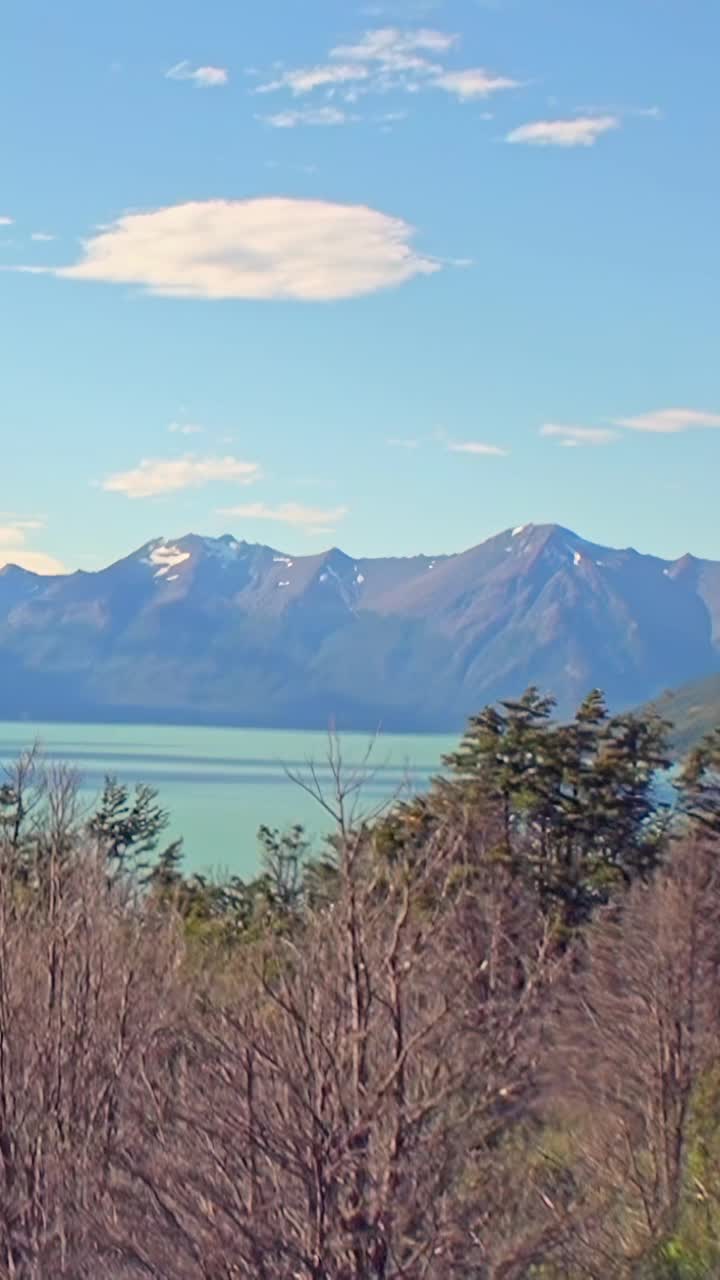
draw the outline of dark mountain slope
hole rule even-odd
[[[82,716],[323,726],[334,716],[346,728],[455,729],[475,708],[497,697],[517,694],[531,681],[555,692],[565,712],[594,684],[604,688],[614,706],[637,704],[686,681],[720,671],[720,565],[685,557],[677,562],[596,546],[557,526],[527,526],[503,533],[460,555],[356,560],[337,549],[301,557],[227,537],[210,539],[191,534],[176,541],[158,539],[101,571],[45,579],[10,566],[0,573],[0,716],[67,716],[69,706]]]
[[[699,681],[694,681],[675,690],[667,692],[651,704],[653,709],[674,725],[673,743],[679,754],[694,746],[709,732],[720,727],[720,674],[716,674]]]

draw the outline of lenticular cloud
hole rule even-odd
[[[274,299],[329,301],[372,293],[440,270],[440,263],[415,251],[412,245],[414,229],[404,221],[363,206],[284,198],[261,198],[242,201],[191,202],[142,213],[126,214],[84,242],[82,258],[73,265],[47,269],[51,273],[66,279],[135,285],[154,295],[202,299]]]

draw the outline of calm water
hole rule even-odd
[[[7,762],[38,741],[47,760],[68,762],[78,770],[88,802],[97,794],[107,773],[129,783],[146,782],[158,788],[162,803],[172,816],[171,834],[185,837],[188,869],[226,871],[242,875],[251,875],[258,865],[256,833],[260,823],[281,828],[300,821],[318,839],[330,824],[319,808],[287,775],[286,769],[306,775],[311,761],[322,779],[328,782],[326,734],[318,733],[191,727],[0,723],[0,761]],[[359,807],[368,812],[397,793],[421,789],[438,767],[442,754],[456,746],[456,738],[436,736],[382,736],[375,741]],[[342,754],[349,765],[363,761],[371,740],[363,735],[343,735]]]

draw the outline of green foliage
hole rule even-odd
[[[658,770],[668,767],[668,725],[653,714],[609,716],[602,693],[596,689],[588,695],[569,724],[553,722],[554,701],[531,686],[521,699],[487,707],[470,721],[459,748],[443,760],[450,775],[435,781],[428,796],[397,808],[379,832],[382,850],[393,857],[416,841],[423,841],[434,826],[468,812],[496,816],[498,836],[494,853],[519,874],[529,877],[540,891],[550,911],[559,911],[566,924],[579,924],[620,885],[650,873],[660,857],[667,828],[667,812],[658,803],[654,785]]]
[[[714,835],[720,835],[720,728],[716,728],[703,739],[688,755],[681,770],[676,784],[680,797],[680,808],[687,818],[703,830]]]
[[[129,874],[166,886],[176,882],[182,855],[182,841],[175,841],[162,851],[154,867],[150,860],[157,850],[161,835],[169,825],[169,815],[158,802],[158,791],[147,784],[138,784],[133,791],[114,777],[107,776],[98,806],[87,824],[88,832],[96,839],[106,856],[113,876]]]
[[[353,1128],[326,1149],[325,1091],[339,1087],[337,1111],[345,1124],[344,1080],[332,1036],[344,1028],[354,1062],[356,1012],[365,1009],[367,1034],[380,1084],[369,1122],[389,1151],[402,1153],[407,1127],[381,1133],[383,1111],[406,1087],[413,1114],[425,1087],[429,1104],[415,1161],[436,1161],[458,1222],[458,1258],[472,1240],[476,1274],[546,1280],[699,1280],[720,1275],[720,1068],[706,1069],[717,1057],[720,1015],[712,995],[709,1049],[696,1058],[686,1045],[701,1041],[699,1001],[685,990],[697,973],[715,982],[719,955],[695,921],[715,919],[714,910],[661,915],[657,890],[677,864],[671,838],[679,827],[654,790],[657,773],[668,765],[668,724],[651,714],[610,716],[601,691],[591,691],[570,722],[556,722],[554,700],[534,689],[479,712],[427,793],[398,806],[376,823],[330,837],[315,857],[304,828],[259,828],[260,872],[249,880],[184,874],[182,841],[162,845],[169,819],[153,787],[130,788],[109,777],[90,821],[75,819],[69,776],[48,781],[28,755],[0,783],[0,870],[10,869],[14,899],[54,907],[57,884],[37,850],[73,848],[76,872],[95,842],[108,861],[97,869],[115,927],[124,902],[166,924],[183,942],[181,980],[204,979],[191,1005],[197,1034],[182,1039],[183,1072],[201,1067],[195,1096],[226,1077],[231,1091],[208,1101],[203,1136],[232,1121],[233,1109],[256,1099],[254,1070],[282,1060],[281,1087],[272,1104],[283,1168],[286,1150],[304,1152],[308,1132],[320,1134],[313,1155],[364,1148]],[[720,832],[720,729],[691,752],[679,777],[679,810],[688,865],[716,850]],[[668,1212],[641,1215],[643,1194],[655,1177],[658,1133],[680,1151]],[[214,1052],[228,992],[236,993],[239,1037],[220,1071],[206,1072],[198,1048]],[[348,946],[353,964],[330,991],[316,1024],[312,1003]],[[450,1102],[436,1083],[454,1060],[463,1044],[462,1086]],[[285,1141],[297,1072],[301,1085],[311,1087],[290,1147]],[[497,1270],[485,1257],[486,1235],[517,1255]],[[614,1000],[624,990],[649,1016],[635,1024]],[[656,1111],[641,1104],[659,1070],[665,1085]],[[604,976],[597,957],[616,953],[627,940],[620,964]],[[686,927],[688,946],[652,948]],[[245,1100],[233,1074],[242,1062],[250,1063]],[[588,1010],[602,1030],[588,1055]],[[613,1163],[619,1135],[629,1144],[631,1160]],[[443,1019],[455,1003],[455,1039],[448,1042]],[[212,1035],[201,1021],[221,992]],[[613,907],[583,932],[596,907],[613,897]],[[637,1089],[616,1100],[637,1061]],[[237,1144],[243,1160],[251,1127],[242,1123]],[[478,1095],[482,1120],[465,1142]],[[158,1151],[154,1110],[146,1149]],[[607,949],[600,953],[590,940],[604,929]],[[402,1067],[387,1084],[392,1051]],[[663,1105],[684,1089],[682,1109]],[[537,903],[562,930],[549,931]],[[74,924],[62,938],[71,956]],[[595,972],[597,985],[586,988],[579,979]],[[642,957],[650,956],[647,983],[642,982]],[[359,1074],[358,1097],[365,1103],[367,1085]],[[351,1008],[353,973],[361,996]],[[155,1009],[157,991],[150,985],[147,1007]],[[442,1143],[432,1146],[435,1126],[442,1126]],[[680,898],[691,881],[676,878]],[[585,1093],[573,1092],[587,1070]],[[675,1035],[680,1049],[664,1052]],[[642,1040],[650,1023],[660,1031]],[[357,1218],[357,1239],[368,1235]]]
[[[678,1230],[672,1239],[664,1244],[647,1275],[654,1280],[704,1280],[708,1277],[720,1274],[720,1067],[704,1075],[694,1095],[688,1134],[688,1157],[683,1209]]]
[[[203,943],[227,947],[250,943],[273,936],[288,935],[300,929],[305,910],[330,892],[335,868],[330,858],[313,859],[309,857],[310,845],[302,826],[296,825],[285,831],[262,825],[258,831],[261,865],[261,872],[249,881],[234,875],[217,883],[198,873],[186,879],[173,870],[172,878],[162,891],[184,918],[189,938]],[[161,886],[161,877],[155,874],[151,881],[157,886]]]
[[[30,863],[34,857],[37,838],[46,824],[35,820],[41,816],[45,789],[44,780],[39,770],[38,751],[33,748],[21,754],[15,762],[4,769],[4,778],[0,785],[0,845],[11,857],[17,874],[26,874]]]

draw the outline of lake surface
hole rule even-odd
[[[287,777],[287,770],[307,776],[313,763],[323,784],[329,784],[327,735],[322,733],[169,726],[0,723],[0,762],[8,762],[37,741],[47,760],[67,762],[79,771],[83,795],[89,804],[102,787],[104,777],[109,774],[131,784],[145,781],[158,789],[161,802],[171,815],[170,836],[184,836],[187,870],[227,872],[249,877],[258,869],[257,829],[262,824],[283,828],[300,821],[318,842],[332,824],[316,803]],[[373,741],[366,735],[342,735],[342,755],[349,767],[361,765],[372,745],[358,808],[370,813],[395,796],[423,789],[440,764],[441,756],[455,747],[456,737],[387,735]]]

